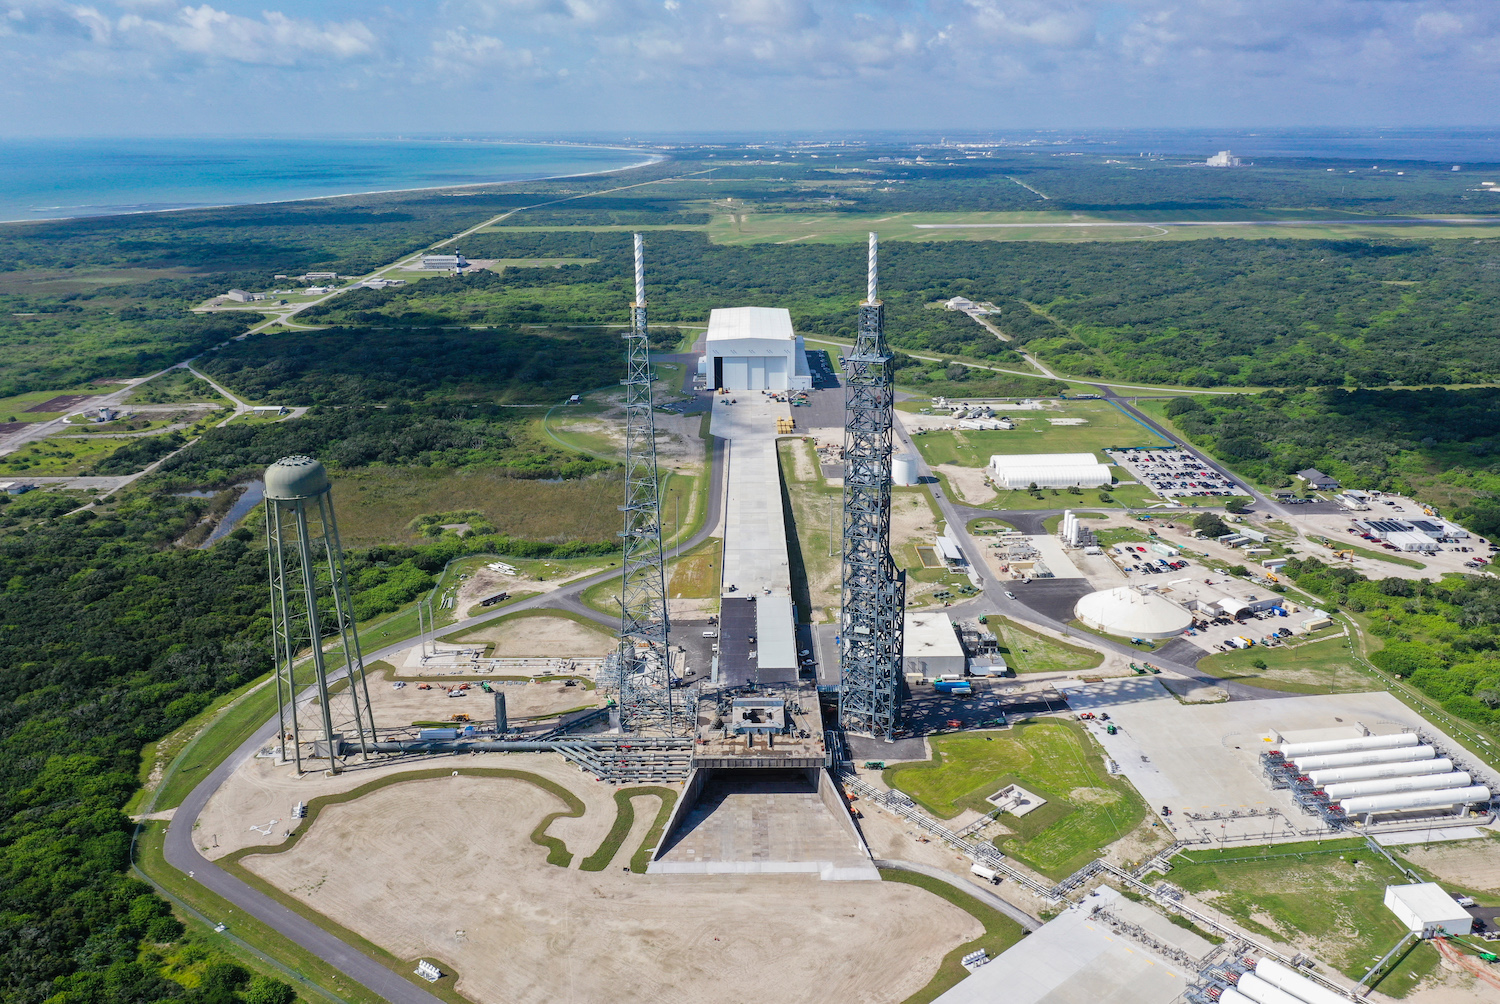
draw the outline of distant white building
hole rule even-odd
[[[227,299],[238,302],[252,302],[268,300],[270,294],[250,292],[238,289],[231,289],[224,295]]]
[[[705,354],[700,361],[700,372],[706,379],[707,389],[748,390],[809,390],[812,385],[803,339],[793,332],[789,311],[783,308],[739,307],[714,309],[710,315]]]
[[[401,279],[373,278],[360,282],[358,285],[362,287],[374,289],[382,289],[390,287],[398,287],[406,285],[406,279]]]
[[[1112,483],[1112,476],[1108,466],[1099,462],[1093,453],[1041,454],[995,455],[990,458],[989,466],[991,477],[998,486],[1009,489],[1027,488],[1033,483],[1039,488],[1096,487]]]
[[[1212,167],[1237,167],[1242,166],[1242,162],[1240,158],[1233,155],[1230,150],[1221,151],[1207,159],[1206,165]]]
[[[432,254],[422,256],[421,265],[422,270],[440,270],[457,269],[467,267],[469,263],[462,254],[443,255]]]

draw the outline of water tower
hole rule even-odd
[[[349,595],[327,473],[322,463],[304,455],[282,458],[267,469],[264,481],[281,758],[294,761],[300,773],[305,759],[326,760],[329,771],[338,772],[352,759],[367,760],[375,735],[366,680]],[[340,678],[330,685],[328,660],[333,658]],[[339,640],[330,653],[324,650],[325,633]]]

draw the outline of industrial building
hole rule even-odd
[[[714,309],[710,315],[705,352],[698,365],[709,390],[751,391],[766,390],[810,390],[812,382],[803,339],[793,332],[789,311],[783,308],[739,307]]]
[[[1205,162],[1206,166],[1223,168],[1244,166],[1242,160],[1225,149],[1208,158]]]
[[[1324,474],[1316,469],[1310,468],[1296,472],[1295,476],[1306,483],[1308,487],[1317,490],[1338,491],[1340,486],[1335,479]]]
[[[269,294],[263,293],[248,292],[240,289],[231,289],[225,294],[225,298],[237,302],[254,302],[269,300]]]
[[[1436,883],[1429,882],[1386,887],[1383,904],[1413,933],[1425,938],[1440,936],[1462,936],[1470,934],[1475,920],[1472,915]]]
[[[451,255],[433,254],[422,255],[421,268],[425,270],[438,270],[457,269],[467,267],[469,263],[462,254],[456,253]]]
[[[991,477],[999,487],[1010,489],[1024,489],[1034,484],[1039,488],[1094,487],[1110,484],[1113,479],[1108,466],[1100,462],[1093,453],[992,455],[988,465]]]
[[[1151,589],[1123,586],[1088,594],[1079,599],[1074,610],[1076,618],[1089,628],[1122,637],[1157,639],[1179,635],[1193,624],[1193,615],[1185,608]]]
[[[964,675],[967,663],[965,651],[954,628],[951,618],[944,612],[918,612],[908,611],[905,615],[905,638],[904,671],[907,676],[919,675],[926,679],[936,679],[945,675]]]

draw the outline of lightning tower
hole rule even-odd
[[[305,455],[282,458],[267,469],[264,480],[273,637],[282,760],[293,760],[301,773],[304,759],[327,760],[327,769],[337,774],[349,761],[348,752],[365,761],[376,738],[368,691],[326,470],[321,463]],[[348,686],[331,689],[324,648],[325,612],[331,612],[331,625],[339,639]],[[305,648],[311,654],[299,664],[298,656]]]
[[[660,496],[652,397],[652,373],[650,365],[642,235],[634,234],[635,299],[631,306],[631,324],[625,336],[627,372],[625,381],[626,442],[624,515],[619,666],[619,694],[621,729],[629,733],[657,727],[670,735],[687,734],[686,702],[681,700],[674,709],[671,658],[661,535]]]
[[[904,573],[897,569],[890,554],[890,536],[894,402],[892,355],[886,344],[883,327],[883,306],[877,295],[877,234],[869,233],[867,299],[860,305],[857,342],[845,360],[846,416],[844,451],[842,595],[839,720],[844,730],[891,739],[898,721],[903,649]]]

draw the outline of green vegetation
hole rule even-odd
[[[1015,622],[997,615],[991,615],[986,625],[999,641],[999,653],[1005,658],[1006,664],[1018,674],[1063,671],[1093,668],[1103,662],[1103,655],[1098,651],[1064,643],[1039,634]]]
[[[992,959],[1018,943],[1027,933],[1018,923],[991,907],[939,880],[923,874],[892,869],[880,869],[882,881],[906,884],[922,888],[970,914],[984,926],[983,935],[952,950],[945,956],[932,980],[921,990],[907,998],[902,1004],[928,1004],[969,975],[959,960],[972,952],[983,949]]]
[[[1275,691],[1304,694],[1360,692],[1383,688],[1381,682],[1364,669],[1350,653],[1347,640],[1341,636],[1267,648],[1261,647],[1210,654],[1198,662],[1199,669],[1215,677]]]
[[[1393,390],[1352,390],[1321,388],[1294,392],[1183,398],[1154,404],[1182,433],[1247,478],[1273,489],[1298,485],[1293,473],[1314,466],[1352,488],[1397,492],[1446,509],[1451,507],[1462,522],[1482,535],[1500,535],[1500,409],[1500,388]]]
[[[1363,840],[1330,840],[1223,851],[1188,851],[1174,858],[1171,882],[1197,894],[1252,933],[1292,944],[1304,944],[1315,938],[1319,955],[1350,977],[1358,978],[1403,936],[1405,928],[1383,905],[1384,886],[1409,881],[1381,855],[1369,851]],[[1411,956],[1384,979],[1382,990],[1399,995],[1413,982],[1405,973],[1427,974],[1436,967],[1435,951]]]
[[[1017,428],[1010,431],[932,431],[913,438],[929,464],[952,464],[983,468],[993,454],[1024,454],[1094,452],[1102,462],[1105,448],[1121,446],[1164,446],[1165,441],[1108,403],[1101,401],[1069,402],[1060,410],[1035,417],[1029,412],[1012,413]],[[1053,425],[1050,418],[1085,420],[1085,425]]]
[[[617,814],[609,832],[597,850],[580,864],[580,871],[602,871],[612,862],[634,825],[635,815],[633,800],[638,797],[654,797],[658,799],[658,810],[653,822],[631,858],[629,867],[634,873],[643,874],[658,843],[677,797],[676,790],[659,786],[643,786],[616,790],[614,794],[617,807]]]
[[[933,759],[927,762],[897,765],[885,771],[886,781],[941,818],[951,818],[966,808],[985,813],[994,807],[984,799],[1009,783],[1019,783],[1048,802],[1020,819],[1004,815],[1000,821],[1014,835],[995,838],[996,847],[1051,878],[1062,878],[1100,855],[1107,846],[1134,830],[1146,816],[1146,807],[1128,783],[1107,773],[1099,756],[1076,723],[1048,719],[1026,722],[1002,733],[966,733],[932,737]]]
[[[209,384],[186,369],[174,369],[142,384],[133,389],[126,401],[131,405],[196,402],[221,404],[225,401]]]
[[[668,597],[694,599],[717,598],[720,594],[723,541],[718,538],[712,538],[672,562],[669,567]]]

